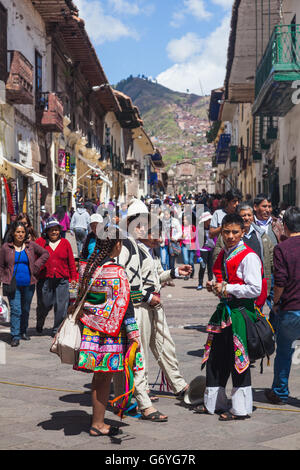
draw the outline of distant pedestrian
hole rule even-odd
[[[283,404],[287,402],[289,394],[289,389],[288,384],[293,355],[295,348],[295,343],[300,337],[300,226],[300,209],[297,207],[290,207],[285,212],[283,216],[283,221],[285,232],[288,238],[274,247],[274,304],[273,309],[276,316],[276,341],[277,345],[274,363],[274,377],[271,389],[265,391],[267,399],[274,404]]]
[[[213,281],[213,270],[212,272],[213,264],[213,252],[216,242],[217,238],[211,239],[209,236],[209,231],[210,221],[212,217],[211,213],[207,211],[200,215],[199,222],[199,227],[198,230],[204,229],[204,242],[202,247],[199,247],[200,257],[200,264],[198,278],[198,285],[197,290],[203,290],[203,281],[206,268],[207,270],[208,281]],[[204,224],[203,229],[200,224]]]
[[[69,304],[69,281],[76,286],[77,274],[73,252],[69,241],[61,236],[61,227],[58,221],[54,218],[50,218],[41,237],[35,242],[49,252],[49,259],[40,272],[37,288],[37,320],[36,329],[38,333],[42,333],[45,320],[53,305],[54,307],[54,322],[52,334],[54,336],[67,313],[67,309]]]
[[[77,245],[78,257],[80,257],[81,251],[87,235],[89,227],[90,221],[90,216],[86,209],[84,208],[82,204],[78,204],[75,212],[71,220],[70,227],[71,231],[73,231],[75,235]]]
[[[86,238],[84,245],[82,249],[82,258],[84,259],[88,259],[93,253],[96,246],[97,236],[97,232],[98,224],[102,224],[103,222],[103,218],[100,214],[96,213],[91,215],[90,222],[90,231]]]
[[[64,206],[58,206],[53,216],[56,220],[57,219],[61,226],[62,227],[61,232],[61,237],[65,238],[66,236],[67,231],[70,230],[70,219]]]
[[[20,339],[29,340],[30,338],[27,333],[30,309],[31,304],[35,289],[38,273],[49,257],[49,253],[37,244],[29,239],[29,233],[27,228],[21,221],[13,223],[8,234],[7,243],[3,244],[0,250],[0,280],[3,284],[10,285],[14,278],[16,285],[15,290],[8,295],[8,299],[11,313],[11,346],[18,346]]]
[[[28,234],[29,240],[34,241],[38,238],[36,231],[35,231],[30,219],[30,218],[27,213],[23,212],[18,214],[16,221],[19,221],[23,223],[27,229],[28,230]]]

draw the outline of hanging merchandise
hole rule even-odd
[[[4,235],[6,231],[7,225],[7,206],[6,193],[4,184],[3,177],[1,177],[1,228],[2,240],[4,237]]]
[[[71,153],[67,152],[65,154],[65,170],[67,173],[71,173],[70,172],[71,159],[70,154]]]
[[[17,180],[10,182],[11,190],[12,201],[14,209],[14,214],[18,214],[19,212],[18,193],[18,182]]]
[[[13,203],[9,187],[7,183],[7,181],[5,177],[3,175],[3,179],[5,188],[7,204],[7,213],[11,215],[15,215],[15,212]]]
[[[58,167],[64,169],[65,169],[65,150],[61,149],[59,149],[58,152]]]

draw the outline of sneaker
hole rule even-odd
[[[203,288],[203,286],[202,285],[198,285],[197,290],[202,290]]]
[[[282,405],[286,404],[286,401],[282,401],[280,397],[271,389],[266,389],[265,392],[264,392],[267,399],[270,403],[277,405]]]

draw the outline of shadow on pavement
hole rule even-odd
[[[281,408],[287,405],[275,405],[269,402],[266,397],[265,394],[265,389],[266,391],[269,387],[263,389],[259,388],[253,388],[253,400],[256,402],[268,404],[271,407],[276,407]],[[293,397],[289,397],[287,403],[288,406],[293,406],[299,408],[300,408],[300,400],[298,399]]]

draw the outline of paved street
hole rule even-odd
[[[37,337],[35,330],[35,298],[31,310],[29,333],[32,341],[22,341],[19,347],[11,348],[9,344],[9,326],[0,325],[0,340],[5,344],[6,364],[0,364],[0,449],[48,450],[82,449],[149,450],[245,449],[268,450],[300,449],[300,366],[292,366],[290,388],[291,398],[287,406],[276,407],[265,402],[263,390],[271,385],[273,360],[270,368],[264,363],[264,374],[260,374],[258,365],[252,369],[255,410],[251,419],[241,422],[221,423],[216,416],[197,415],[182,405],[165,391],[160,393],[158,384],[155,389],[160,395],[157,409],[169,415],[169,423],[151,423],[128,417],[121,424],[123,431],[122,437],[111,442],[109,438],[92,439],[88,434],[91,412],[90,387],[91,376],[73,371],[70,366],[60,364],[58,357],[48,352],[51,343],[50,330],[53,320],[52,311],[48,317],[44,334]],[[195,288],[197,284],[195,280],[176,280],[176,287],[165,287],[162,292],[168,320],[176,346],[181,370],[188,382],[200,373],[201,358],[206,337],[205,326],[216,303],[215,297],[205,291],[197,292]],[[150,379],[155,384],[159,371],[157,365],[152,360]],[[108,410],[107,421],[112,424],[120,424],[119,420]]]

